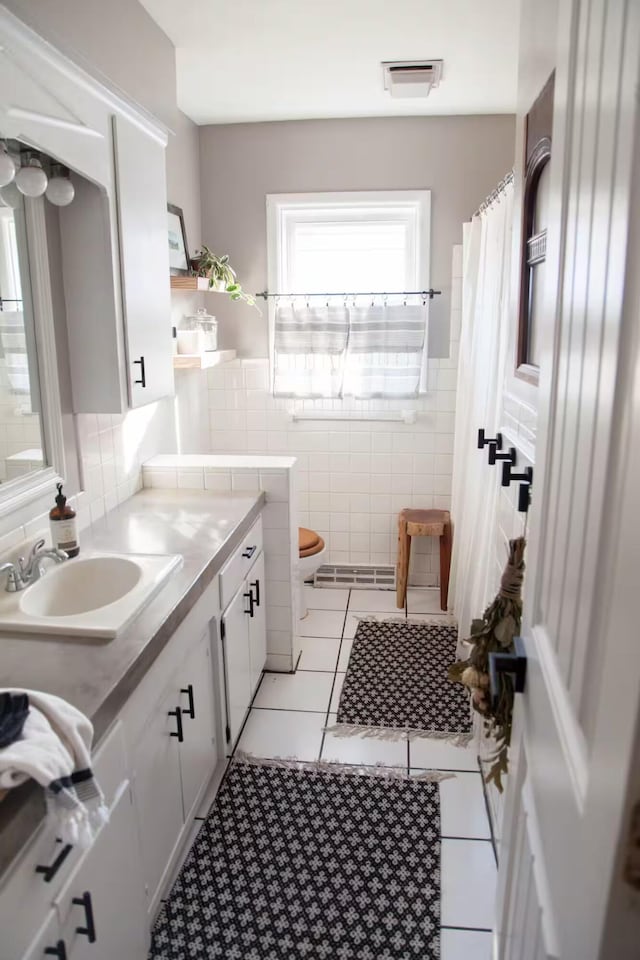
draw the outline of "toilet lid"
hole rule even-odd
[[[317,532],[309,529],[300,527],[299,530],[299,548],[300,552],[304,551],[311,550],[319,544],[321,538],[319,536]]]

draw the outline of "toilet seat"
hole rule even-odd
[[[325,545],[324,541],[317,532],[307,528],[299,527],[299,556],[302,558],[312,556],[319,553],[324,549]]]

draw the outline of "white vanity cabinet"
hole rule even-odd
[[[160,899],[185,835],[192,824],[195,811],[220,759],[218,750],[220,717],[212,666],[212,637],[217,633],[216,624],[219,615],[218,584],[216,579],[206,590],[172,637],[168,645],[149,671],[126,706],[122,718],[129,756],[138,834],[146,895],[146,912],[150,923],[157,910]]]
[[[221,571],[221,604],[224,608],[221,628],[226,696],[226,737],[228,753],[237,740],[252,699],[264,669],[266,658],[265,573],[261,521],[257,521],[243,543]]]
[[[136,848],[136,828],[129,782],[125,781],[121,786],[111,807],[109,820],[57,899],[55,904],[60,918],[60,934],[67,950],[67,960],[112,960],[116,957],[144,958],[148,947],[147,926],[145,922],[145,900],[139,859],[131,854]]]

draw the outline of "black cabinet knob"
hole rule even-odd
[[[514,653],[489,652],[489,664],[490,692],[492,701],[495,705],[499,700],[501,689],[500,674],[508,674],[513,677],[514,692],[523,692],[525,688],[527,661],[526,651],[522,637],[514,637]]]
[[[255,553],[258,547],[254,545],[255,546],[250,546],[245,549],[242,554],[242,557],[248,559],[252,558]]]

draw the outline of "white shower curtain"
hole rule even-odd
[[[510,315],[509,287],[512,238],[513,186],[511,182],[491,205],[473,219],[465,235],[463,254],[463,298],[457,390],[452,491],[452,515],[454,534],[450,590],[450,601],[458,621],[461,640],[468,636],[472,619],[480,617],[495,587],[493,580],[495,535],[497,519],[499,468],[487,466],[488,448],[477,450],[477,431],[483,426],[487,436],[494,436],[501,420],[503,388],[508,354]]]

